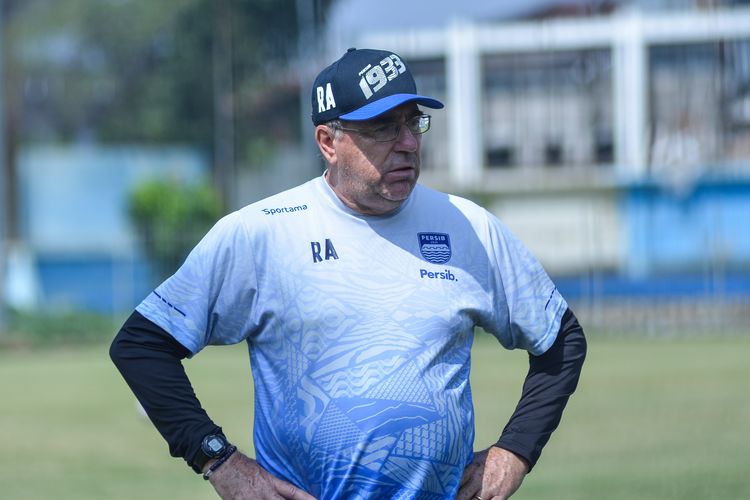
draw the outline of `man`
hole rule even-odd
[[[417,107],[442,108],[440,101],[419,95],[407,64],[398,56],[388,51],[351,49],[317,76],[312,93],[312,116],[317,144],[328,169],[321,177],[251,205],[223,218],[195,248],[181,268],[141,303],[115,338],[111,350],[112,358],[175,455],[183,457],[194,470],[205,475],[222,498],[507,498],[517,489],[558,423],[569,395],[575,390],[585,354],[585,340],[578,322],[536,259],[495,217],[469,201],[418,186],[421,135],[429,129],[431,119]],[[202,409],[181,366],[181,359],[192,356],[209,344],[230,344],[248,342],[256,396],[254,438],[257,461],[239,453]],[[475,325],[484,328],[508,348],[521,348],[530,352],[530,368],[517,409],[495,445],[473,454],[474,422],[469,380],[470,352]]]

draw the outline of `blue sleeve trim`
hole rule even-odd
[[[184,317],[187,317],[186,313],[181,310],[177,307],[175,306],[164,298],[158,293],[154,290],[152,293],[155,295],[163,302],[172,309],[174,310],[180,314]]]

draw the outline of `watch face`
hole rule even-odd
[[[205,440],[204,452],[205,450],[209,455],[214,456],[220,453],[224,449],[225,445],[225,441],[217,436],[212,436]]]

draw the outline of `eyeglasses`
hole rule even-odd
[[[402,126],[406,126],[413,135],[418,136],[428,131],[430,127],[430,122],[431,116],[426,114],[419,114],[403,122],[391,122],[375,128],[370,129],[366,128],[352,128],[344,127],[339,124],[332,125],[341,130],[357,133],[378,142],[390,142],[395,140],[399,137]]]

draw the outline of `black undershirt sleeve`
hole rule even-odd
[[[572,311],[568,309],[562,318],[559,332],[555,342],[545,353],[539,356],[529,355],[529,370],[524,383],[521,398],[512,416],[502,433],[497,446],[511,451],[521,456],[529,463],[530,469],[534,467],[541,454],[543,448],[558,425],[570,395],[575,391],[579,379],[587,348],[585,336],[581,327]]]
[[[182,364],[181,360],[190,355],[190,351],[182,345],[167,332],[140,314],[135,310],[115,337],[110,347],[110,357],[157,429],[166,441],[172,456],[181,457],[190,465],[201,444],[203,437],[209,434],[222,433],[221,429],[208,416],[196,396]]]
[[[223,431],[210,419],[197,398],[180,361],[191,353],[168,333],[135,311],[125,323],[114,339],[110,348],[110,357],[157,429],[166,441],[172,456],[181,457],[190,465],[205,435]],[[519,403],[497,444],[525,458],[533,468],[550,436],[559,423],[568,398],[575,391],[586,352],[586,343],[582,328],[571,311],[567,310],[561,321],[561,326],[555,343],[541,356],[529,355],[530,365]]]

